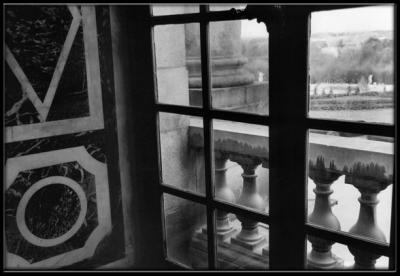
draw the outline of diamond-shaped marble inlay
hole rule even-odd
[[[8,22],[5,52],[7,62],[20,83],[24,92],[31,101],[40,115],[41,121],[45,121],[46,119],[67,60],[76,34],[81,22],[81,15],[77,7],[61,7],[65,9],[63,14],[57,14],[58,8],[32,6],[22,7],[17,7],[11,6],[5,15]],[[67,14],[72,14],[72,21],[68,24]],[[66,28],[67,32],[64,38],[59,38],[64,32]],[[51,75],[50,82],[48,80]],[[58,26],[60,23],[62,27]]]
[[[31,124],[40,122],[40,115],[27,96],[26,93],[24,93],[20,84],[11,70],[8,64],[5,64],[5,80],[4,84],[5,88],[4,98],[5,102],[5,126],[11,126],[27,124]]]
[[[17,6],[7,5],[5,12],[6,30],[5,48],[6,72],[5,86],[6,114],[6,142],[13,142],[100,129],[104,128],[98,38],[95,7],[90,5],[80,6],[70,5],[66,6],[22,5]]]
[[[73,18],[67,6],[44,6],[32,5],[28,6],[24,5],[7,5],[5,8],[5,41],[7,45],[24,72],[41,101],[44,101],[45,96],[50,83]]]
[[[89,108],[87,78],[84,47],[83,32],[83,28],[80,26],[77,32],[65,66],[51,106],[46,121],[52,121],[75,118],[85,117],[90,115]]]

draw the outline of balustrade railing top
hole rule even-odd
[[[327,163],[333,162],[338,170],[345,172],[342,174],[349,174],[354,166],[358,163],[368,165],[372,162],[377,165],[384,168],[384,176],[390,180],[393,173],[394,143],[384,141],[370,140],[363,136],[355,137],[344,137],[310,132],[309,137],[309,150],[308,152],[309,160],[315,162],[318,157],[322,156]],[[225,151],[230,153],[243,154],[250,156],[259,157],[268,159],[269,141],[269,137],[268,129],[262,126],[259,128],[240,123],[215,121],[213,125],[214,133],[214,151]],[[203,129],[201,120],[192,118],[190,122],[189,134],[191,147],[196,148],[203,148]]]

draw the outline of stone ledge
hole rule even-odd
[[[364,137],[344,137],[320,134],[316,133],[310,133],[309,138],[309,159],[314,161],[319,156],[323,156],[327,165],[332,160],[340,171],[346,166],[350,168],[357,162],[368,164],[372,162],[385,167],[385,173],[387,176],[393,174],[394,152],[394,145],[390,142],[369,140]],[[214,121],[214,130],[215,150],[222,150],[240,154],[263,158],[268,158],[269,144],[269,134],[268,129],[264,130],[263,126],[251,125],[251,126],[241,123]],[[203,129],[201,119],[190,118],[189,131],[189,143],[191,147],[199,148],[203,148]]]
[[[212,90],[213,102],[213,106],[217,108],[241,110],[241,111],[248,112],[248,107],[255,104],[261,105],[265,106],[265,109],[268,110],[268,97],[269,89],[268,82],[264,81],[265,82],[254,82],[250,84],[237,86],[221,87],[217,88],[213,86]],[[189,93],[189,99],[190,105],[201,106],[202,104],[202,91],[201,87],[197,88],[190,88]]]

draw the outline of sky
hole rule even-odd
[[[393,30],[394,21],[393,16],[394,11],[393,6],[381,6],[379,7],[371,7],[353,8],[312,13],[311,20],[311,33],[340,32],[357,32],[362,31],[389,30]],[[251,38],[264,36],[266,32],[266,28],[263,23],[259,23],[255,20],[247,21],[249,20],[242,20],[242,38]]]

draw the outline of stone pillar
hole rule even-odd
[[[235,203],[236,199],[234,194],[230,187],[227,185],[226,178],[226,173],[227,169],[226,164],[228,157],[227,155],[217,152],[215,154],[215,196],[219,199],[231,203]],[[216,227],[217,237],[222,240],[229,238],[236,232],[229,220],[229,217],[227,212],[220,210],[216,210]]]
[[[331,207],[330,196],[334,191],[329,187],[342,175],[335,168],[333,163],[330,164],[330,168],[325,168],[323,157],[318,157],[316,161],[315,166],[311,161],[309,168],[309,177],[316,183],[316,188],[313,190],[316,195],[315,203],[313,211],[308,218],[309,222],[322,227],[337,231],[340,231],[340,224],[336,216],[332,212]],[[335,243],[318,237],[310,236],[308,238],[312,245],[312,249],[307,258],[308,262],[308,267],[312,269],[337,269],[343,267],[343,260],[337,257],[331,252],[331,247]]]
[[[210,23],[210,46],[212,73],[212,87],[215,88],[239,86],[249,84],[255,82],[255,77],[245,70],[243,66],[248,60],[241,55],[242,48],[241,41],[241,21],[222,21],[220,22]],[[185,29],[187,64],[189,75],[189,88],[194,89],[201,88],[202,84],[201,82],[200,41],[199,26],[194,24],[186,24]]]
[[[238,204],[260,211],[265,211],[265,203],[260,194],[258,194],[255,170],[261,163],[261,161],[255,158],[243,157],[235,157],[230,160],[239,163],[243,170],[242,178],[243,176],[243,187],[241,195],[238,201]],[[251,250],[263,245],[266,243],[266,238],[260,234],[258,227],[259,222],[244,217],[238,216],[238,218],[241,222],[242,226],[241,232],[236,237],[232,238],[231,242],[242,246]]]

